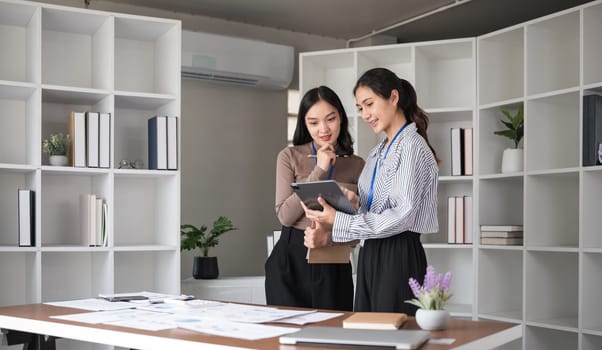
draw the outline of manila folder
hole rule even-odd
[[[308,248],[307,257],[308,263],[349,263],[352,244],[338,244],[317,248]]]

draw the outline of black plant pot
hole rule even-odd
[[[193,263],[193,277],[196,279],[216,279],[219,274],[217,257],[211,257],[195,256]]]

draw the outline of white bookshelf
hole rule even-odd
[[[0,280],[4,281],[0,301],[0,306],[91,297],[103,293],[149,290],[176,294],[180,292],[180,263],[179,240],[180,210],[180,171],[148,170],[147,119],[158,114],[180,116],[180,77],[181,25],[179,21],[73,8],[17,0],[0,0],[0,46],[12,48],[0,51],[0,111],[4,135],[0,141]],[[71,111],[99,111],[111,113],[111,168],[80,168],[50,166],[41,149],[42,140],[52,133],[69,133],[68,117]],[[79,228],[80,195],[93,193],[104,198],[109,206],[109,247],[81,246]],[[36,246],[18,248],[17,189],[30,189],[36,191]],[[141,160],[145,166],[139,169],[117,169],[121,159]],[[67,348],[92,347],[88,344],[67,342]]]
[[[351,90],[359,76],[368,69],[379,66],[388,68],[414,84],[418,94],[418,102],[430,114],[429,137],[441,160],[439,188],[439,235],[422,236],[428,260],[439,269],[454,272],[454,297],[449,308],[454,316],[507,321],[523,325],[524,337],[501,349],[570,349],[590,350],[602,347],[602,310],[598,295],[602,285],[599,272],[602,267],[602,238],[599,222],[601,204],[602,166],[583,167],[581,159],[582,125],[582,99],[585,94],[602,94],[602,41],[602,0],[593,2],[474,38],[301,53],[300,80],[301,94],[319,84],[331,86],[344,98],[348,114],[354,117],[353,137],[356,141],[356,152],[364,157],[380,139],[357,118]],[[503,149],[512,146],[509,140],[492,133],[501,129],[502,108],[514,113],[521,105],[525,109],[525,135],[521,145],[524,151],[524,171],[503,174],[500,169]],[[475,243],[471,245],[447,245],[447,196],[473,195],[474,204],[473,221]],[[474,176],[450,176],[450,130],[454,127],[474,127]],[[492,246],[478,244],[479,226],[486,224],[524,224],[524,246]]]

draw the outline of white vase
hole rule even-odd
[[[432,310],[418,309],[416,313],[415,318],[417,323],[422,329],[431,331],[432,330],[441,330],[446,329],[449,318],[449,311],[445,310]]]
[[[57,166],[66,166],[68,163],[68,157],[64,155],[52,155],[50,156],[49,157],[49,161],[50,165]]]
[[[524,155],[523,149],[517,148],[506,148],[503,153],[501,171],[503,173],[508,173],[519,172],[523,170],[523,153]]]

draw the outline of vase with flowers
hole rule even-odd
[[[449,311],[444,308],[452,296],[449,289],[452,276],[451,271],[444,274],[437,274],[433,266],[428,266],[422,287],[416,279],[412,278],[409,279],[409,284],[415,298],[405,302],[415,305],[419,308],[416,313],[416,321],[421,328],[425,330],[441,330],[446,328],[449,317]]]

